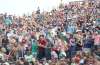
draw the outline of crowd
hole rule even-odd
[[[0,14],[0,63],[4,65],[100,65],[95,62],[98,60],[100,60],[99,55],[100,57],[100,3],[99,5],[100,2],[96,0],[97,2],[92,1],[86,2],[84,1],[80,4],[76,4],[70,3],[67,5],[60,5],[59,9],[54,9],[50,12],[46,12],[40,13],[40,12],[39,8],[38,11],[34,12],[33,11],[31,16],[22,15],[24,16],[20,17],[5,14]]]

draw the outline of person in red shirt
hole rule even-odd
[[[38,42],[38,47],[39,45],[38,50],[39,54],[38,52],[38,58],[39,60],[45,57],[45,49],[47,44],[47,40],[45,39],[44,35],[40,35]]]

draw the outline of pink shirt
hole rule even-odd
[[[3,28],[3,24],[0,24],[0,28],[2,29]]]
[[[100,35],[96,35],[94,38],[94,44],[96,45],[100,45]]]

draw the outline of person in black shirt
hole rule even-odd
[[[6,50],[6,54],[9,54],[9,51],[7,47],[9,44],[9,40],[7,36],[5,36],[2,40],[2,45]]]
[[[2,40],[2,44],[5,48],[6,45],[8,45],[9,41],[8,37],[6,35]]]

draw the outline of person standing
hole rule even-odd
[[[9,45],[9,40],[7,36],[5,36],[2,40],[2,45],[6,50],[6,54],[9,54],[9,51],[7,46]]]
[[[37,58],[38,48],[37,41],[35,37],[36,36],[31,36],[31,38],[32,50],[33,57]]]
[[[88,34],[86,37],[87,38],[83,40],[83,46],[84,44],[83,48],[83,51],[86,53],[91,53],[94,43],[94,41],[91,35]]]
[[[97,31],[94,37],[94,42],[95,50],[97,50],[97,49],[100,45],[100,35]]]
[[[47,40],[45,39],[44,35],[40,35],[39,37],[38,44],[38,58],[39,60],[44,58],[45,56],[45,49],[47,44]]]

